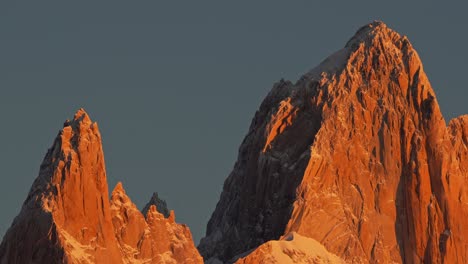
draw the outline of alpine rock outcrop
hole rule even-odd
[[[343,48],[323,61],[319,66],[307,73],[295,83],[282,80],[276,84],[262,103],[239,150],[238,159],[232,172],[224,183],[223,192],[208,224],[206,236],[198,247],[205,260],[232,262],[254,249],[255,260],[248,262],[249,256],[238,263],[256,263],[260,260],[259,250],[283,236],[292,233],[317,241],[330,252],[348,263],[465,263],[468,259],[468,167],[468,115],[459,117],[446,124],[418,54],[405,36],[401,36],[381,22],[374,22],[359,29]]]
[[[169,209],[168,209],[166,201],[161,199],[156,191],[152,196],[150,200],[145,206],[142,211],[142,212],[145,216],[149,210],[151,206],[151,205],[155,205],[158,212],[159,212],[165,216],[167,218],[169,217],[170,213]]]
[[[191,233],[185,225],[176,224],[173,211],[167,219],[152,204],[145,218],[127,196],[121,183],[117,184],[109,199],[102,143],[97,123],[93,123],[85,111],[81,108],[71,121],[67,121],[44,158],[38,177],[34,182],[18,216],[14,220],[12,225],[5,235],[0,246],[0,264],[27,263],[113,263],[202,263],[202,259],[193,243]]]

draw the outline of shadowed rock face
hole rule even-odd
[[[165,200],[160,199],[157,192],[154,192],[150,200],[145,206],[142,211],[143,215],[146,215],[149,210],[151,205],[155,205],[158,212],[159,212],[165,216],[167,218],[169,217],[170,213],[168,209],[167,204]]]
[[[208,224],[206,237],[202,239],[198,248],[205,259],[216,258],[226,261],[269,240],[274,240],[287,233],[294,232],[322,243],[327,250],[348,262],[363,263],[463,263],[468,257],[468,225],[465,220],[468,215],[466,182],[468,161],[467,116],[452,120],[447,127],[430,84],[424,72],[421,61],[409,41],[380,22],[375,22],[360,29],[342,49],[328,58],[294,84],[284,81],[277,83],[261,105],[239,150],[239,156],[232,172],[225,182],[219,202]]]
[[[126,195],[120,182],[112,193],[112,200],[109,199],[101,137],[97,124],[92,122],[84,110],[80,109],[75,115],[73,121],[67,121],[49,150],[40,168],[39,176],[35,180],[19,214],[5,235],[0,246],[0,264],[19,263],[135,263],[154,263],[169,262],[203,263],[193,243],[189,229],[184,225],[176,224],[173,211],[168,219],[154,210],[146,221],[141,213]],[[154,219],[160,219],[157,226]],[[168,240],[158,239],[162,236]]]

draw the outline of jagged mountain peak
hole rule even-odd
[[[119,208],[119,210],[122,208],[130,209],[136,211],[138,211],[136,205],[131,202],[130,197],[128,197],[124,188],[122,182],[118,182],[112,191],[110,200],[111,202],[111,209],[115,208]]]
[[[143,215],[147,215],[147,214],[151,207],[152,206],[154,205],[156,209],[159,213],[163,214],[165,218],[168,218],[170,215],[171,214],[168,208],[166,201],[160,198],[158,193],[156,192],[154,192],[150,200],[145,206],[142,211]]]
[[[64,122],[63,127],[70,127],[74,130],[78,129],[80,125],[88,126],[92,124],[96,124],[96,123],[92,121],[89,115],[83,108],[79,108],[75,113],[72,120],[68,119]]]
[[[283,235],[291,232],[320,241],[327,250],[348,262],[357,263],[420,263],[461,262],[468,257],[468,252],[463,247],[468,228],[460,219],[468,216],[468,211],[464,206],[467,191],[464,187],[468,175],[465,169],[467,153],[466,125],[463,118],[454,119],[447,128],[436,99],[419,57],[407,38],[390,29],[383,22],[374,22],[361,28],[342,49],[329,57],[294,84],[287,81],[278,82],[262,103],[239,150],[239,155],[232,172],[225,181],[220,199],[208,224],[206,237],[200,241],[199,250],[206,260],[213,259],[228,261],[271,240],[279,239]]]
[[[408,42],[405,44],[410,44],[406,36],[401,36],[400,34],[389,27],[382,21],[375,21],[363,26],[357,30],[353,37],[348,41],[345,47],[350,47],[352,48],[361,43],[365,43],[369,44],[376,43],[376,41],[392,42],[401,48],[400,44],[403,42]]]
[[[19,215],[15,219],[0,245],[0,264],[15,263],[80,263],[84,264],[101,263],[117,264],[122,263],[174,263],[187,260],[186,263],[202,263],[201,258],[194,245],[188,228],[175,222],[174,215],[169,219],[158,213],[159,219],[147,223],[143,215],[127,195],[121,182],[116,185],[109,200],[109,198],[101,136],[96,123],[92,122],[88,115],[83,109],[79,109],[72,120],[67,120],[48,151],[41,165],[39,175],[34,182]]]
[[[115,194],[119,193],[123,193],[126,194],[125,190],[124,190],[122,182],[119,181],[114,188],[114,191],[113,189],[112,194],[117,193]]]
[[[319,81],[323,83],[327,80],[340,77],[340,75],[346,74],[357,75],[357,70],[364,69],[360,66],[365,66],[364,70],[368,71],[372,69],[383,68],[384,71],[392,72],[396,74],[401,71],[408,71],[412,76],[419,68],[422,72],[422,64],[418,55],[407,37],[399,34],[380,21],[375,21],[362,27],[350,39],[342,49],[329,56],[314,68],[301,77],[296,86],[313,81]]]
[[[114,234],[110,214],[108,191],[101,137],[98,127],[91,120],[84,110],[80,109],[73,120],[65,124],[54,141],[53,145],[48,151],[40,168],[39,175],[34,182],[20,213],[5,236],[0,249],[1,262],[6,261],[10,263],[40,263],[81,261],[85,263],[96,262],[109,263],[121,263],[121,258]],[[37,249],[36,240],[41,240],[43,249]],[[42,237],[54,237],[54,240],[43,240]],[[23,254],[17,254],[17,250],[21,250]]]
[[[91,120],[88,114],[85,110],[84,108],[79,108],[74,115],[73,121],[78,122],[91,123]]]
[[[224,184],[220,199],[207,226],[206,237],[201,240],[199,248],[207,263],[234,262],[246,264],[275,262],[292,263],[464,263],[468,257],[468,227],[465,220],[468,216],[468,169],[468,115],[455,118],[446,126],[433,91],[417,53],[407,39],[377,20],[359,29],[342,49],[329,57],[295,83],[282,80],[274,86],[257,111],[239,151],[238,159]],[[141,213],[128,196],[121,182],[117,183],[109,198],[100,131],[84,109],[79,109],[72,120],[67,120],[44,159],[37,177],[21,210],[0,245],[0,263],[202,263],[202,258],[195,248],[189,228],[175,222],[175,214],[155,192]]]

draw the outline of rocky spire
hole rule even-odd
[[[157,211],[164,215],[164,217],[168,218],[170,214],[167,204],[165,200],[160,199],[157,192],[154,192],[150,200],[145,206],[142,211],[143,215],[146,215],[149,210],[150,206],[153,205],[156,207]]]
[[[78,259],[84,262],[121,263],[121,256],[117,245],[112,226],[108,195],[108,191],[101,137],[97,124],[92,122],[88,115],[83,109],[78,109],[72,121],[67,121],[44,158],[40,168],[39,175],[33,184],[20,212],[5,236],[0,247],[1,263],[57,263],[66,262]]]
[[[170,211],[168,217],[157,211],[155,205],[150,205],[145,218],[126,194],[122,184],[119,182],[112,193],[111,200],[111,209],[112,219],[116,237],[119,243],[123,257],[125,263],[187,263],[194,264],[203,263],[202,258],[194,245],[190,230],[186,225],[175,223],[175,218],[174,211]]]
[[[167,219],[153,208],[148,214],[148,222],[127,195],[120,181],[115,187],[109,200],[101,137],[97,124],[93,123],[85,111],[80,108],[71,121],[67,120],[52,146],[48,151],[40,168],[39,176],[35,180],[19,214],[4,237],[0,247],[0,264],[17,263],[21,264],[38,263],[155,263],[202,263],[202,259],[195,247],[188,227],[176,223],[173,210]]]

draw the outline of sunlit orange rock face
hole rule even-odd
[[[187,226],[175,223],[175,218],[174,213],[172,210],[169,217],[165,218],[163,214],[159,213],[154,205],[151,205],[146,217],[147,222],[150,230],[150,234],[152,241],[152,252],[157,258],[156,260],[162,263],[186,263],[188,264],[203,263],[203,260],[194,245],[191,234]]]
[[[139,260],[150,259],[152,255],[151,252],[151,241],[148,228],[145,219],[136,206],[130,199],[123,188],[122,183],[119,182],[112,192],[111,199],[111,209],[112,221],[116,238],[121,249],[122,255],[127,263],[137,262],[134,260]]]
[[[33,184],[20,212],[5,235],[0,246],[0,264],[23,263],[141,263],[168,263],[176,263],[179,259],[194,258],[193,263],[202,263],[194,245],[188,227],[174,223],[174,217],[156,228],[151,228],[143,216],[126,195],[121,184],[118,184],[112,195],[112,201],[109,200],[108,189],[101,138],[97,124],[92,122],[84,110],[80,109],[75,115],[73,121],[67,121],[49,150],[40,168],[39,175]],[[167,233],[169,239],[164,241],[152,239],[154,233]],[[173,239],[174,230],[183,229],[183,234],[176,233],[178,240]],[[182,238],[185,243],[180,247]],[[181,247],[189,252],[182,252]]]
[[[157,211],[155,205],[151,205],[147,212],[146,219],[126,194],[121,183],[118,183],[113,192],[111,198],[111,209],[112,219],[116,237],[119,243],[125,263],[183,263],[192,264],[203,263],[202,258],[195,247],[193,241],[192,236],[188,227],[184,225],[175,223],[175,214],[171,210],[168,219],[161,213]]]
[[[100,135],[97,124],[92,122],[84,111],[79,110],[72,121],[67,121],[57,137],[53,145],[48,151],[41,166],[38,178],[34,182],[19,214],[6,234],[0,247],[0,258],[2,263],[88,263],[92,262],[107,263],[122,263],[119,250],[112,227],[105,168]]]
[[[459,117],[446,124],[419,57],[406,37],[401,36],[380,22],[375,22],[360,29],[341,50],[332,55],[294,84],[284,81],[277,83],[261,105],[240,148],[238,160],[224,185],[220,200],[208,224],[207,235],[200,243],[199,250],[206,260],[234,261],[243,253],[291,232],[317,240],[331,253],[350,263],[465,263],[468,259],[468,192],[467,188],[468,166],[468,116]]]

